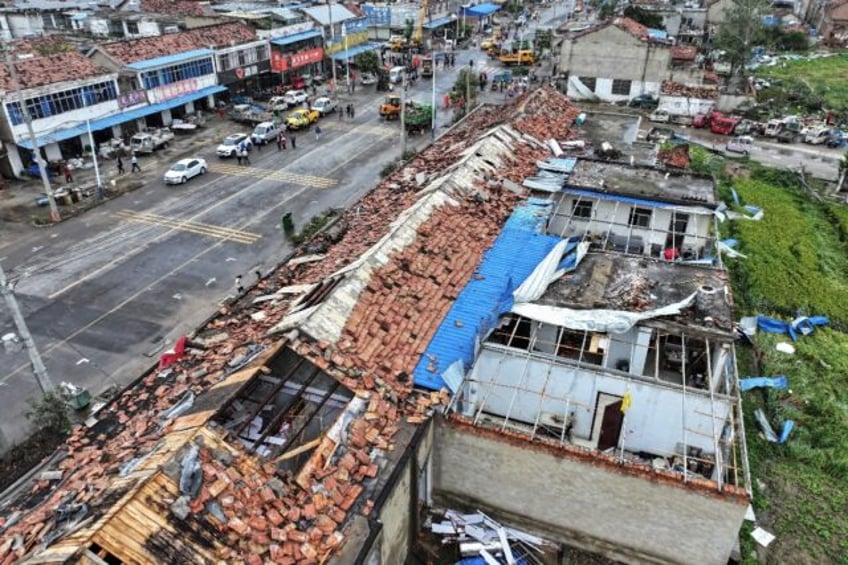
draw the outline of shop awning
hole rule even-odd
[[[346,50],[341,51],[332,55],[332,59],[343,61],[351,58],[361,53],[378,50],[382,47],[382,43],[370,42],[351,47]]]
[[[270,40],[275,45],[282,46],[317,37],[321,37],[322,33],[320,29],[314,29]]]
[[[438,28],[449,24],[455,21],[453,16],[446,16],[429,21],[424,23],[423,26],[426,29],[430,30]]]
[[[144,106],[90,121],[91,131],[93,132],[149,115],[165,110],[171,109],[195,100],[214,94],[226,91],[227,87],[216,85],[156,104]],[[87,130],[87,123],[83,122],[72,127],[40,135],[37,139],[39,147],[49,144],[73,138],[85,134]],[[31,144],[28,137],[21,140],[16,144],[27,149],[31,149]]]
[[[486,17],[501,9],[501,6],[490,3],[482,3],[467,9],[463,9],[463,12],[466,16],[480,18]]]

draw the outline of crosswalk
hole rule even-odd
[[[163,227],[173,230],[190,233],[212,238],[226,240],[248,245],[256,243],[262,236],[258,234],[241,230],[192,221],[178,219],[150,213],[127,210],[121,210],[114,213],[120,218],[125,220]]]
[[[210,165],[210,172],[215,173],[233,176],[247,177],[286,183],[296,184],[318,188],[329,188],[337,184],[337,180],[331,178],[293,173],[282,169],[275,170],[262,168],[258,166],[246,166],[230,163],[214,163]]]

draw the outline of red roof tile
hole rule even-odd
[[[101,44],[100,48],[109,55],[123,64],[129,64],[159,57],[207,47],[220,47],[255,41],[257,37],[254,29],[241,23],[232,22],[203,27],[173,34],[110,42]]]
[[[694,46],[681,45],[673,46],[671,55],[674,60],[694,61],[696,57],[697,53],[697,48]]]
[[[200,2],[192,0],[142,0],[141,5],[141,11],[147,13],[154,13],[172,15],[195,16],[201,16],[205,14],[204,6]]]
[[[647,41],[649,37],[648,28],[642,24],[628,17],[619,17],[614,20],[613,24],[640,40]]]
[[[22,89],[33,88],[66,81],[78,80],[110,73],[110,71],[99,66],[93,61],[87,58],[76,51],[68,51],[45,56],[40,56],[24,59],[19,59],[15,64],[19,84]],[[3,64],[0,68],[0,90],[10,91],[14,89],[7,65]]]

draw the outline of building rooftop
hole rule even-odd
[[[345,21],[357,18],[357,16],[345,7],[338,4],[331,4],[327,5],[321,5],[302,9],[303,13],[318,22],[322,26],[329,25],[331,20],[335,24]],[[330,6],[332,10],[330,13]]]
[[[580,159],[568,179],[568,186],[649,200],[690,205],[695,204],[713,206],[717,205],[714,182],[711,178],[701,177],[686,173],[668,172],[641,166],[631,166],[619,163]]]
[[[147,13],[152,13],[185,16],[202,16],[207,14],[207,3],[194,0],[141,0],[141,11]]]
[[[640,118],[632,114],[605,112],[586,112],[587,118],[582,125],[575,127],[577,138],[588,142],[589,146],[588,151],[578,151],[574,154],[579,157],[591,157],[601,146],[602,142],[608,142],[616,149],[621,152],[621,156],[616,160],[625,163],[629,163],[632,157],[634,163],[638,165],[653,166],[656,161],[656,151],[655,144],[638,140]],[[565,148],[570,153],[572,152]]]
[[[67,51],[46,55],[40,55],[28,58],[20,58],[14,63],[20,88],[25,89],[40,87],[63,82],[81,80],[101,75],[109,75],[110,71],[101,67],[91,60],[76,51]],[[7,65],[0,65],[0,90],[10,93],[14,88]]]
[[[100,44],[99,48],[108,55],[124,65],[174,54],[205,48],[228,46],[232,44],[246,43],[257,39],[255,31],[250,27],[240,23],[233,22],[208,26],[172,34],[134,39],[109,42]]]
[[[543,304],[585,310],[599,309],[632,312],[645,312],[683,301],[707,288],[710,292],[709,309],[694,305],[672,319],[684,325],[731,330],[733,322],[729,283],[725,271],[643,257],[637,257],[612,253],[589,253],[582,260],[576,270],[549,286],[539,302]]]
[[[126,561],[155,562],[186,556],[182,561],[243,561],[299,559],[324,561],[361,528],[353,527],[372,512],[375,495],[388,480],[401,452],[434,408],[450,401],[447,391],[413,392],[411,375],[421,354],[522,194],[518,183],[535,169],[535,161],[550,154],[542,141],[566,131],[577,112],[561,94],[540,88],[508,106],[481,107],[347,210],[332,228],[301,248],[237,300],[229,303],[178,347],[168,366],[151,370],[96,413],[96,424],[76,427],[65,447],[68,455],[54,467],[62,473],[61,484],[35,480],[0,507],[5,538],[20,536],[20,545],[0,545],[0,560],[36,552],[41,560],[66,559],[95,545]]]

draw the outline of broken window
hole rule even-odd
[[[578,200],[573,202],[572,209],[572,216],[575,218],[591,218],[592,214],[593,204],[591,201],[586,201]]]
[[[646,228],[650,227],[652,212],[650,208],[631,207],[628,223],[630,227],[641,227]]]
[[[579,77],[580,82],[588,89],[593,92],[595,92],[596,86],[596,77]]]
[[[560,334],[559,341],[557,345],[557,356],[595,365],[601,365],[603,362],[604,352],[608,349],[609,341],[609,337],[602,334],[575,331],[563,328]]]
[[[623,79],[614,79],[612,83],[611,93],[615,95],[622,95],[629,96],[631,91],[632,81]]]
[[[501,322],[498,328],[493,332],[488,341],[512,347],[528,350],[530,345],[530,341],[532,330],[532,324],[530,320],[519,316],[507,315]]]

